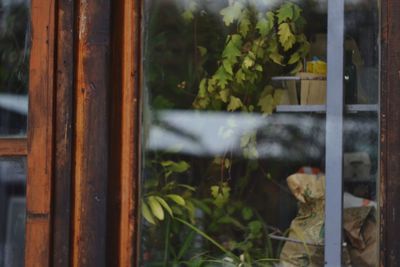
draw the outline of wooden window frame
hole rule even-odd
[[[27,161],[27,173],[26,196],[27,201],[26,222],[25,251],[25,266],[48,266],[51,253],[50,249],[51,219],[52,176],[53,174],[53,118],[54,77],[55,29],[55,1],[51,0],[31,0],[31,7],[32,33],[31,48],[29,93],[28,126],[27,144],[28,146]]]
[[[400,52],[398,45],[400,42],[400,5],[398,1],[392,0],[381,0],[380,29],[381,33],[380,48],[381,53],[380,78],[380,164],[379,187],[380,222],[379,233],[379,260],[380,266],[400,266],[400,235],[397,229],[400,224],[400,217],[396,214],[400,212],[400,199],[397,194],[400,190],[400,153],[400,108],[400,62]],[[129,34],[140,32],[140,16],[141,8],[138,4],[130,14],[138,26],[134,28]],[[136,198],[138,194],[139,175],[139,171],[137,168],[131,187],[135,188]],[[140,51],[137,51],[136,56],[130,64],[132,66],[123,66],[126,68],[133,68],[133,66],[140,66]],[[131,42],[130,44],[124,44],[123,50],[128,50],[132,47],[141,48]],[[131,244],[131,251],[138,252],[137,241]],[[139,156],[136,156],[134,165],[139,167]],[[130,265],[133,266],[137,263],[137,257],[134,257]],[[138,227],[137,222],[130,223],[137,228],[132,232],[137,233]],[[135,118],[140,119],[140,108],[135,115]],[[139,84],[134,83],[137,88],[136,91],[140,92]],[[128,25],[124,24],[124,28],[128,28],[133,24]],[[139,217],[137,208],[134,213]],[[129,62],[124,62],[124,64],[129,64]],[[135,133],[138,135],[140,131]],[[140,152],[140,148],[136,151]]]
[[[28,127],[28,138],[0,139],[0,156],[28,156],[27,183],[27,213],[25,266],[76,266],[89,264],[99,266],[135,266],[137,261],[138,241],[138,207],[140,148],[140,112],[141,42],[141,0],[104,1],[88,0],[32,0],[32,47],[31,52]],[[400,41],[400,4],[394,0],[381,0],[381,78],[380,195],[380,266],[400,266],[400,237],[396,228],[400,223],[400,199],[397,195],[400,190],[400,126],[400,109],[400,55],[398,45]],[[100,116],[103,120],[93,121],[93,116]]]

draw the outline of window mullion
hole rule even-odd
[[[337,0],[333,1],[328,1],[328,65],[327,92],[326,136],[326,193],[325,216],[325,266],[341,266],[342,244],[342,209],[343,203],[342,199],[343,171],[342,163],[343,153],[343,112],[344,108],[343,97],[343,59],[344,37],[344,0]]]

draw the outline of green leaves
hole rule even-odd
[[[255,131],[250,131],[252,132],[248,132],[241,136],[240,143],[240,148],[241,146],[243,152],[243,156],[248,159],[257,159],[259,155],[257,150],[257,146],[256,133]]]
[[[256,28],[259,32],[262,37],[264,37],[268,34],[270,33],[274,26],[274,20],[275,18],[274,13],[269,11],[269,12],[266,13],[266,17],[264,17],[261,15],[259,15],[259,17],[258,21],[256,25]]]
[[[242,11],[243,5],[238,1],[234,1],[233,5],[231,5],[221,10],[220,14],[222,15],[225,25],[228,26],[231,24],[240,17]]]
[[[214,77],[215,78],[217,82],[220,87],[220,88],[224,89],[230,80],[232,79],[228,72],[226,71],[224,67],[221,66],[215,74]]]
[[[293,18],[294,13],[293,6],[294,6],[291,2],[283,4],[278,10],[277,13],[278,23],[281,23],[285,21]]]
[[[149,208],[147,204],[143,201],[141,203],[141,207],[142,215],[148,222],[152,224],[156,224],[154,217]]]
[[[246,37],[248,33],[250,30],[251,25],[250,16],[248,11],[244,12],[243,13],[239,23],[239,33],[242,35],[240,36]]]
[[[235,64],[237,62],[237,58],[241,56],[241,53],[240,48],[242,45],[242,37],[238,34],[235,34],[228,36],[228,41],[222,55],[224,59],[228,60],[231,64]]]
[[[265,87],[265,83],[271,75],[268,70],[282,69],[283,65],[288,73],[298,72],[302,67],[301,61],[307,54],[309,50],[309,44],[304,34],[301,32],[303,21],[301,8],[292,2],[286,2],[276,9],[257,14],[255,4],[248,0],[239,1],[229,1],[229,5],[221,10],[221,16],[226,26],[231,26],[234,22],[236,27],[230,27],[224,47],[219,58],[216,62],[216,67],[214,72],[200,80],[198,95],[193,103],[194,108],[204,109],[234,111],[240,110],[246,112],[260,111],[264,114],[270,114],[275,107],[273,93],[266,95],[261,92],[261,88]],[[255,158],[256,149],[251,148],[248,154]]]
[[[217,207],[221,207],[230,200],[229,199],[231,189],[228,185],[227,183],[221,183],[223,184],[212,186],[211,187],[211,194],[214,199],[214,203]]]
[[[293,53],[290,58],[288,62],[288,64],[293,64],[299,61],[301,58],[300,54],[297,52],[295,53]]]
[[[187,201],[181,196],[177,194],[168,194],[163,196],[159,195],[151,195],[141,200],[141,213],[144,219],[153,225],[157,224],[157,220],[160,221],[164,221],[166,212],[169,216],[174,217],[174,211],[181,213],[177,208],[176,204],[179,206],[184,207],[190,211],[194,212],[194,208],[191,202]],[[172,205],[167,202],[167,200],[172,201]]]
[[[185,206],[186,203],[184,199],[180,196],[176,194],[168,194],[166,197],[170,199],[179,205],[184,206]]]
[[[173,162],[175,161],[162,161],[161,164],[165,169],[165,177],[169,177],[171,174],[176,173],[182,173],[187,171],[190,167],[190,165],[185,161]]]
[[[149,198],[148,196],[148,201],[152,214],[157,218],[162,221],[163,219],[164,221],[164,213],[163,209],[161,205],[158,201],[154,196],[150,196]]]
[[[242,216],[244,220],[250,220],[253,215],[253,212],[251,208],[246,207],[242,209]]]
[[[296,39],[295,35],[291,32],[290,25],[287,23],[283,23],[279,25],[279,30],[278,32],[280,44],[281,44],[285,51],[290,50],[288,49],[292,48],[296,41]]]
[[[173,213],[171,208],[166,201],[162,198],[158,196],[153,197],[158,201],[163,208],[168,212],[171,217],[173,217]]]

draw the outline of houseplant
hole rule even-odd
[[[175,38],[182,52],[187,47],[194,47],[189,56],[178,58],[163,54],[155,47],[148,53],[150,61],[146,83],[152,90],[151,105],[155,110],[172,109],[201,110],[205,112],[220,111],[271,114],[280,97],[269,84],[270,78],[278,73],[294,73],[302,69],[302,60],[308,52],[309,44],[303,32],[305,21],[301,14],[302,10],[298,5],[288,2],[278,6],[270,6],[267,1],[253,1],[247,0],[231,1],[218,8],[217,15],[207,8],[206,0],[186,1],[181,13],[183,29],[177,28],[185,38]],[[257,132],[245,132],[241,138],[242,158],[233,157],[229,150],[215,157],[200,160],[176,153],[162,152],[148,153],[145,169],[144,193],[141,200],[143,223],[142,243],[144,248],[143,257],[146,266],[212,266],[217,263],[226,266],[269,266],[276,256],[268,237],[269,228],[256,209],[249,206],[244,199],[246,188],[254,175],[259,175],[257,144]],[[168,32],[160,25],[156,35],[149,37],[148,42],[161,47],[168,45]],[[207,38],[216,32],[223,37],[220,42],[217,37],[211,41],[199,35],[199,28],[214,24],[217,19],[225,26],[207,30]],[[221,128],[221,134],[229,140],[229,133],[235,130],[234,119]],[[155,69],[162,64],[174,64],[176,60],[180,63],[169,73],[170,68]],[[177,72],[186,59],[189,71]],[[153,254],[147,251],[156,247]],[[162,23],[170,25],[166,18]],[[153,50],[158,56],[152,57]],[[175,88],[168,90],[175,83]],[[186,45],[188,39],[192,40]]]

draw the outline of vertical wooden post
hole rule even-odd
[[[399,195],[400,189],[400,129],[399,125],[400,119],[400,52],[399,48],[400,38],[400,2],[393,0],[383,0],[381,3],[381,99],[381,141],[380,190],[379,194],[380,198],[380,262],[381,266],[400,266],[400,246],[398,230],[400,223],[400,199]]]
[[[140,84],[141,66],[140,62],[141,50],[141,23],[140,19],[141,11],[141,1],[134,1],[124,0],[123,38],[122,61],[124,67],[122,73],[122,127],[121,125],[122,133],[121,138],[122,142],[121,181],[121,208],[120,227],[121,231],[120,248],[120,252],[119,257],[121,266],[136,266],[137,250],[135,243],[137,240],[138,233],[137,229],[138,223],[137,211],[138,203],[139,183],[140,141],[140,131],[139,127],[140,115]]]
[[[107,194],[109,139],[109,115],[108,100],[110,92],[110,0],[80,0],[79,5],[78,40],[76,82],[76,113],[75,118],[76,122],[74,131],[75,141],[74,199],[73,252],[73,266],[106,266],[106,226]]]
[[[29,98],[28,131],[28,166],[27,189],[27,216],[26,221],[25,266],[37,266],[44,267],[49,266],[49,261],[51,242],[51,206],[53,150],[53,127],[54,55],[54,33],[55,1],[51,0],[32,0],[31,5],[32,29],[32,41],[30,67]]]
[[[53,201],[53,239],[53,250],[51,262],[52,266],[65,267],[70,266],[70,245],[71,223],[72,157],[72,129],[74,109],[73,101],[75,54],[74,52],[75,48],[74,40],[75,32],[74,1],[66,0],[58,0],[57,15],[56,70],[56,84],[55,99],[56,103],[55,110],[55,149],[53,190],[54,194]]]
[[[109,195],[108,204],[108,235],[107,239],[109,258],[108,256],[108,266],[135,266],[136,250],[135,244],[137,229],[137,218],[138,166],[140,155],[139,150],[139,130],[138,126],[139,118],[139,76],[140,65],[139,61],[140,49],[140,1],[124,0],[113,2],[112,63],[113,91],[111,99],[111,121],[110,126],[112,130],[110,134],[110,178],[108,191]]]

